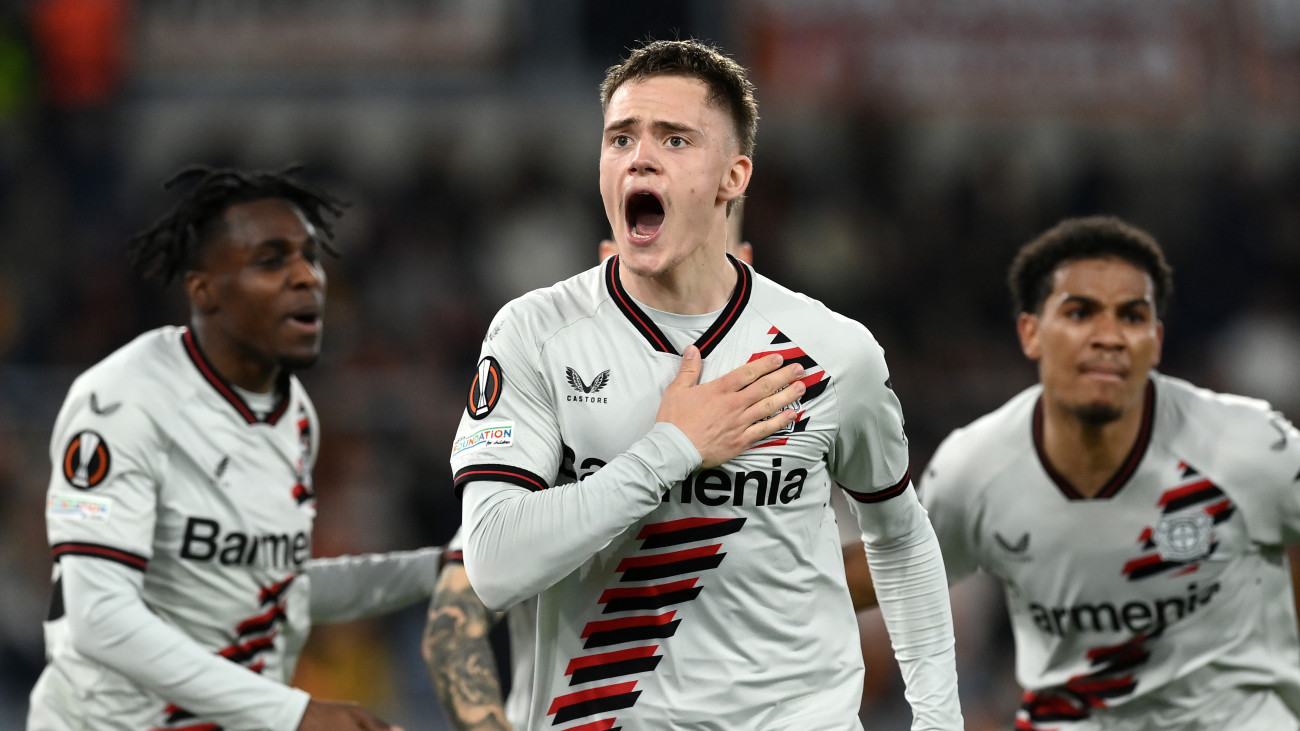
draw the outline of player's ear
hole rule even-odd
[[[1031,361],[1038,361],[1041,357],[1041,346],[1039,340],[1039,319],[1037,315],[1029,313],[1021,313],[1017,320],[1017,331],[1024,355]]]
[[[598,249],[598,260],[602,262],[617,253],[617,245],[612,239],[603,239],[600,243]]]
[[[731,201],[743,195],[749,182],[752,172],[752,162],[748,156],[738,154],[725,172],[719,186],[718,199],[722,201]]]
[[[184,285],[189,299],[194,310],[203,314],[208,314],[216,310],[216,299],[215,284],[212,280],[210,274],[201,270],[188,270],[184,276]]]

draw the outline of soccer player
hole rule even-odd
[[[960,729],[950,614],[937,542],[910,484],[901,412],[880,348],[864,327],[764,278],[726,253],[728,210],[748,185],[757,115],[750,82],[736,62],[697,40],[648,43],[609,71],[602,88],[601,192],[619,253],[596,268],[507,304],[490,325],[450,460],[462,495],[467,575],[486,605],[500,610],[538,594],[535,677],[526,728],[857,729],[863,667],[829,495],[836,481],[853,496],[914,712],[914,728]]]
[[[531,689],[534,663],[535,598],[526,599],[503,613],[487,609],[470,585],[463,563],[462,532],[458,531],[446,548],[446,557],[431,604],[422,644],[422,652],[444,712],[458,731],[489,731],[522,727],[525,722]],[[503,702],[498,672],[488,637],[489,630],[504,616],[507,621],[511,662],[511,690]],[[729,217],[728,252],[748,264],[752,264],[752,245],[740,240],[741,206],[737,205]],[[845,546],[846,572],[855,555],[865,565],[865,557],[855,531],[850,541],[856,552]],[[606,238],[598,246],[598,260],[603,261],[617,253],[616,243]],[[856,607],[859,594],[851,588]]]
[[[294,373],[318,359],[326,278],[321,262],[342,204],[332,196],[287,174],[189,168],[168,182],[190,185],[170,213],[132,240],[132,264],[145,275],[183,280],[191,308],[190,325],[146,332],[81,375],[72,386],[54,425],[46,519],[55,561],[53,595],[46,629],[48,663],[33,691],[27,731],[217,729],[328,731],[390,728],[356,705],[318,700],[286,685],[312,622],[344,621],[395,609],[429,596],[440,564],[440,549],[322,560],[310,558],[315,501],[311,476],[320,438],[316,412]]]
[[[1284,546],[1300,537],[1300,432],[1262,401],[1211,392],[1158,372],[1163,338],[1162,317],[1171,288],[1171,270],[1152,236],[1113,217],[1065,220],[1021,249],[1009,271],[1022,351],[1038,365],[1040,382],[993,412],[952,433],[937,449],[920,489],[939,537],[951,582],[980,569],[1003,582],[1015,640],[1018,681],[1025,689],[1017,730],[1273,731],[1300,728],[1300,643]]]

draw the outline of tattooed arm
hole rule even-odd
[[[486,608],[470,585],[463,563],[454,561],[446,564],[439,576],[423,637],[422,651],[443,710],[457,731],[510,731],[511,727],[506,720],[498,674],[487,632],[504,615]]]

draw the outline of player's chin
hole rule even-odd
[[[309,368],[316,363],[320,355],[320,341],[317,337],[310,343],[299,344],[293,347],[288,347],[281,350],[278,361],[281,367],[290,370],[301,370]]]

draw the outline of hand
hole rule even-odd
[[[374,717],[358,704],[346,702],[322,701],[313,699],[309,701],[297,731],[402,731],[400,727],[391,726],[385,722]]]
[[[735,457],[756,443],[792,423],[797,417],[797,412],[785,408],[804,394],[803,367],[796,362],[780,368],[783,358],[775,354],[750,362],[708,383],[698,384],[702,366],[698,350],[693,344],[684,352],[679,373],[666,389],[655,420],[670,423],[682,430],[701,453],[704,468],[717,466]]]

